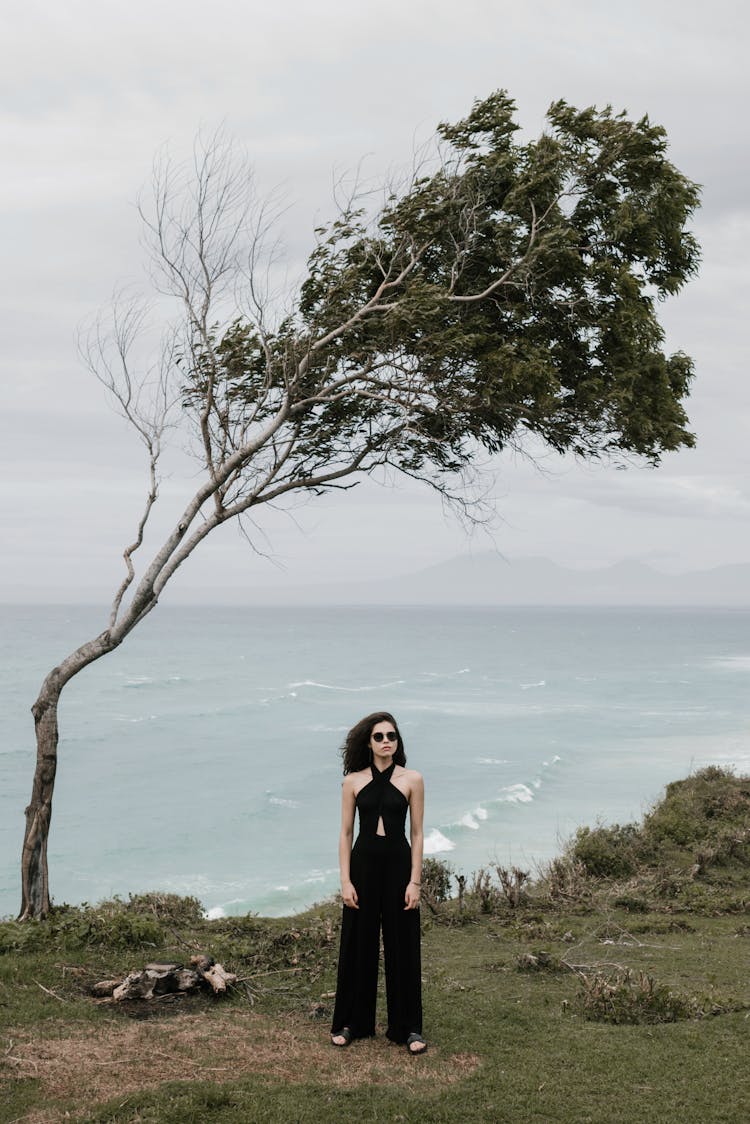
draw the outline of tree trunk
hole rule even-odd
[[[37,748],[36,765],[30,802],[25,811],[26,827],[21,859],[22,899],[18,921],[44,918],[50,910],[47,852],[57,760],[58,740],[58,707],[61,693],[66,683],[85,667],[118,646],[140,617],[132,613],[116,629],[108,630],[78,648],[49,673],[43,683],[38,697],[32,708],[35,724]]]
[[[57,712],[62,685],[54,671],[45,681],[32,710],[35,723],[37,747],[36,767],[33,782],[31,800],[25,811],[26,827],[22,853],[22,899],[19,920],[46,917],[50,907],[47,856],[47,845],[51,818],[52,800],[57,764],[58,730]]]

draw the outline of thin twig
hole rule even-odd
[[[32,981],[44,992],[54,998],[63,1003],[67,1003],[67,1000],[61,997],[53,991],[49,989],[40,983],[35,979],[32,978]]]

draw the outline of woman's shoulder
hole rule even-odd
[[[416,770],[405,767],[402,767],[399,776],[403,777],[411,783],[414,784],[423,782],[423,777],[421,773]]]
[[[362,769],[364,770],[353,771],[345,775],[342,783],[344,787],[358,787],[364,777],[370,778],[370,769]]]

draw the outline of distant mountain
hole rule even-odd
[[[727,565],[708,570],[669,576],[641,562],[623,562],[592,570],[570,570],[542,557],[507,559],[489,550],[472,555],[458,556],[404,576],[375,581],[326,584],[269,589],[223,591],[222,602],[281,605],[533,605],[543,606],[566,605],[616,606],[621,605],[750,607],[750,564]]]

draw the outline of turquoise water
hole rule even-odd
[[[467,872],[493,859],[533,869],[581,824],[638,818],[669,782],[710,761],[750,771],[750,613],[743,611],[549,609],[232,609],[159,607],[119,649],[72,680],[62,699],[59,767],[50,843],[50,882],[54,900],[75,902],[152,889],[196,894],[212,912],[284,914],[335,892],[341,770],[338,749],[347,728],[367,712],[392,709],[403,732],[409,765],[424,773],[426,786],[426,850]],[[88,607],[0,607],[0,916],[12,914],[19,904],[18,859],[34,761],[31,704],[44,674],[74,646],[101,630],[104,614]]]

